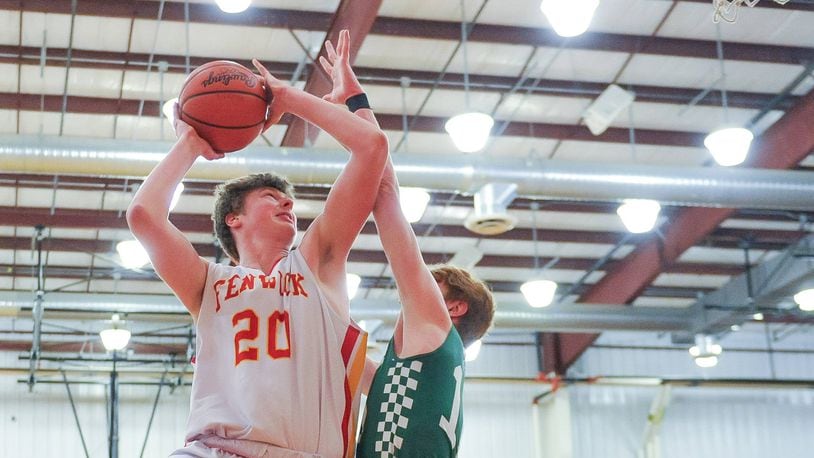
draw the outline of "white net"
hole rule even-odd
[[[724,22],[733,23],[737,21],[738,10],[740,6],[745,5],[749,7],[753,7],[761,0],[712,0],[714,8],[713,22],[717,23],[723,20]],[[773,0],[777,3],[782,5],[786,4],[789,0]]]

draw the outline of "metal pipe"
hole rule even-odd
[[[78,430],[85,455],[86,458],[90,458],[84,437],[73,397],[70,388],[70,384],[64,371],[65,370],[60,370],[62,377],[64,383],[67,391],[67,393],[74,417]]]
[[[687,310],[655,307],[602,304],[566,304],[540,309],[532,309],[521,303],[502,303],[495,316],[495,327],[533,331],[572,332],[599,332],[607,330],[622,330],[672,332],[689,330],[692,323],[692,316]],[[62,319],[87,319],[89,314],[104,312],[107,314],[111,312],[127,313],[131,318],[141,313],[155,315],[154,320],[166,315],[187,318],[187,311],[174,296],[118,294],[51,293],[46,296],[50,313],[62,313]],[[394,325],[401,307],[394,301],[356,299],[351,302],[351,316],[357,320],[380,320],[387,325]],[[0,299],[0,308],[7,307],[21,308],[29,303],[22,294],[14,292],[9,299]]]
[[[652,199],[668,205],[808,211],[814,211],[814,173],[808,172],[742,168],[658,166],[635,164],[602,164],[578,163],[549,160],[501,159],[444,154],[420,155],[398,154],[393,160],[402,185],[441,191],[472,193],[489,182],[516,183],[518,196],[536,199],[619,202],[628,198]],[[6,172],[68,174],[133,177],[146,176],[171,147],[170,143],[31,136],[0,136],[0,168]],[[332,184],[348,159],[346,152],[289,148],[250,147],[240,153],[215,162],[199,161],[188,174],[189,179],[224,180],[252,173],[271,171],[285,175],[295,184],[326,185]]]

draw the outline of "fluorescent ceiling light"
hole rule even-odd
[[[617,212],[628,231],[632,233],[643,233],[652,230],[658,218],[661,209],[660,205],[657,201],[646,199],[627,199],[618,207]]]
[[[414,223],[419,221],[424,213],[430,200],[430,196],[428,192],[423,189],[406,187],[400,187],[400,203],[401,209],[409,223]]]
[[[251,0],[214,0],[218,6],[223,12],[230,13],[239,13],[244,11],[251,5]]]
[[[556,33],[561,36],[566,37],[573,37],[582,34],[588,29],[596,9],[600,0],[543,0],[540,5],[541,10]]]
[[[734,166],[742,163],[746,158],[752,141],[754,137],[753,133],[747,129],[740,127],[732,127],[719,129],[707,135],[704,141],[704,144],[718,164],[724,166]]]
[[[556,290],[557,284],[551,280],[539,279],[537,280],[528,281],[521,285],[521,291],[529,305],[536,308],[546,307],[552,303]]]
[[[141,244],[136,240],[120,241],[116,246],[116,248],[121,260],[121,264],[128,269],[138,269],[150,262],[149,256]]]
[[[449,119],[445,125],[445,129],[451,137],[456,147],[462,152],[469,153],[479,151],[485,146],[495,121],[489,115],[477,112],[470,112],[457,115]]]

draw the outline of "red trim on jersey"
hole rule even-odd
[[[348,326],[344,341],[341,349],[341,353],[346,370],[344,380],[345,404],[342,420],[343,447],[347,452],[348,448],[349,439],[348,437],[349,423],[353,406],[353,399],[347,374],[348,364],[359,339],[361,331],[353,326]]]

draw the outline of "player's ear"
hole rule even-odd
[[[228,227],[233,228],[239,227],[242,223],[239,215],[235,213],[228,213],[225,218],[225,222]]]
[[[468,303],[464,301],[459,299],[453,300],[447,300],[446,305],[451,318],[461,317],[468,312]]]

